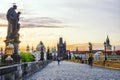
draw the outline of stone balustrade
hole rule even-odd
[[[40,70],[46,66],[48,65],[46,64],[48,64],[52,61],[40,61],[36,62],[28,62],[20,64],[16,64],[8,66],[0,67],[0,80],[22,80],[27,77],[36,72]]]
[[[111,61],[107,60],[106,62],[102,61],[93,61],[94,66],[95,65],[102,66],[107,68],[118,69],[120,70],[120,61]]]
[[[103,67],[114,69],[120,70],[120,61],[119,60],[117,61],[108,60],[105,62],[101,60],[96,61],[98,60],[93,60],[93,65]],[[78,63],[82,63],[80,60],[69,60],[67,61]],[[83,60],[83,63],[87,64],[88,64],[88,61],[87,60]]]

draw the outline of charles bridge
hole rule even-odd
[[[94,66],[92,67],[87,64],[83,64],[70,62],[66,61],[61,61],[59,65],[58,65],[57,61],[41,61],[37,62],[30,62],[21,64],[17,64],[9,66],[4,67],[0,67],[0,80],[119,80],[120,78],[120,70],[107,69],[107,68],[96,67]]]
[[[39,72],[36,73],[24,80],[119,80],[120,78],[120,72],[119,70],[115,70],[103,68],[92,66],[94,67],[90,68],[92,67],[86,64],[72,63],[74,62],[61,61],[59,66],[56,61],[51,62],[53,63],[48,64],[48,66]]]
[[[8,65],[0,67],[0,80],[120,80],[120,70],[116,70],[98,67],[92,66],[92,67],[87,64],[82,64],[64,61],[61,61],[60,64],[57,64],[57,61],[52,61],[52,57],[49,50],[46,52],[47,56],[45,60],[44,58],[45,54],[44,49],[45,47],[43,43],[41,41],[39,46],[38,44],[38,50],[41,55],[37,56],[35,56],[36,58],[36,62],[35,60],[31,60],[31,62],[21,62],[22,60],[21,56],[20,56],[18,51],[20,42],[19,37],[20,36],[19,31],[20,28],[19,17],[21,13],[21,12],[16,13],[17,6],[15,5],[8,10],[6,17],[7,15],[8,25],[8,30],[6,38],[6,40],[4,40],[5,44],[6,51],[5,54],[2,55],[2,64]],[[113,66],[115,62],[115,66],[113,67],[119,67],[120,65],[119,61],[110,63],[112,62],[107,61],[107,59],[114,60],[119,60],[119,59],[118,55],[114,54],[112,56],[117,56],[117,58],[115,57],[115,59],[107,56],[107,54],[106,54],[108,49],[111,50],[111,47],[110,42],[108,36],[105,43],[104,41],[104,46],[105,50],[103,55],[103,52],[101,57],[101,55],[99,55],[100,61],[94,61],[93,64],[100,65],[106,64],[103,66]],[[67,60],[67,59],[71,60],[71,55],[69,51],[69,57],[66,51],[66,42],[63,43],[62,39],[61,37],[58,46],[57,44],[58,50],[58,57],[57,55],[56,58],[59,57],[63,59],[61,60]],[[92,45],[89,41],[89,51],[87,55],[85,55],[89,57],[86,57],[84,61],[88,60],[90,58],[92,59],[94,54],[93,53]],[[83,61],[82,58],[81,56],[81,61]],[[14,17],[14,21],[13,18],[10,17]],[[115,54],[115,50],[114,48],[114,52]],[[92,61],[91,59],[91,63],[92,65]],[[40,57],[40,59],[38,58]],[[80,59],[79,60],[80,62]]]
[[[28,62],[21,64],[16,64],[2,67],[0,67],[0,80],[21,80],[30,75],[38,71],[39,71],[50,63],[52,61],[40,61],[38,62]]]

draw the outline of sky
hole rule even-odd
[[[63,37],[63,40],[66,41],[67,45],[85,43],[91,42],[92,43],[98,43],[103,44],[103,43],[106,39],[107,35],[109,35],[110,41],[112,45],[120,45],[120,4],[120,0],[0,0],[0,46],[3,46],[7,31],[7,27],[6,12],[15,2],[18,7],[17,11],[21,11],[22,13],[20,17],[20,20],[21,28],[19,32],[20,34],[20,39],[21,41],[20,46],[25,46],[28,44],[32,46],[36,46],[41,40],[47,46],[54,46],[58,43],[59,37]]]

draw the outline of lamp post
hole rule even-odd
[[[104,42],[104,43],[105,55],[104,53],[105,57],[105,62],[107,60],[106,51],[106,42]]]
[[[13,60],[13,58],[11,58],[11,56],[13,53],[14,48],[13,44],[9,43],[8,42],[8,46],[6,48],[6,52],[7,58],[5,60],[7,64],[12,64]]]

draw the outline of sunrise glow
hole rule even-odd
[[[18,10],[22,12],[20,19],[21,28],[19,32],[20,34],[20,39],[21,43],[20,44],[20,48],[24,48],[28,45],[36,47],[37,44],[42,40],[46,47],[50,46],[51,47],[56,47],[57,43],[58,43],[59,37],[63,37],[64,41],[66,41],[67,44],[69,49],[74,50],[76,46],[80,46],[81,50],[85,50],[88,42],[91,42],[98,45],[102,46],[104,41],[106,40],[107,35],[109,35],[111,45],[117,46],[117,49],[120,49],[120,30],[119,32],[120,24],[120,4],[119,6],[120,1],[118,0],[90,0],[92,1],[86,0],[37,0],[1,0],[0,3],[0,9],[1,7],[0,14],[0,47],[4,47],[5,44],[4,41],[6,37],[7,33],[7,26],[6,13],[8,9],[12,6],[12,3],[16,3],[18,7]],[[103,47],[98,47],[102,50]],[[82,46],[81,46],[77,44],[82,44]]]

